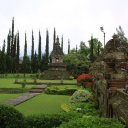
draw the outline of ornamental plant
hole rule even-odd
[[[71,97],[70,102],[73,103],[85,102],[89,101],[92,97],[91,91],[90,93],[88,90],[78,90],[76,91],[75,91],[73,95]]]
[[[78,76],[77,80],[77,84],[78,86],[91,87],[92,86],[92,82],[91,77],[89,74],[82,74]]]

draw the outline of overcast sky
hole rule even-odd
[[[2,46],[3,40],[6,39],[9,29],[11,26],[12,17],[16,18],[15,19],[15,34],[19,29],[20,35],[21,56],[23,54],[24,40],[24,34],[26,31],[27,35],[28,47],[28,53],[30,53],[31,45],[31,32],[33,28],[35,39],[35,48],[37,48],[38,44],[38,33],[39,29],[40,29],[42,37],[42,45],[45,45],[46,31],[47,28],[49,30],[50,42],[50,49],[51,51],[53,40],[53,31],[54,27],[56,28],[56,32],[59,36],[60,38],[62,34],[64,38],[64,52],[67,53],[67,45],[68,39],[70,39],[71,47],[71,48],[75,48],[76,44],[79,46],[80,41],[83,41],[87,43],[91,36],[91,34],[102,42],[103,42],[103,33],[99,30],[102,25],[106,34],[106,41],[108,41],[116,30],[116,29],[120,24],[128,38],[128,0],[0,0],[0,46]]]

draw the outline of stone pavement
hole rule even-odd
[[[38,95],[43,92],[43,90],[48,86],[44,85],[37,85],[37,86],[31,89],[30,92],[26,93],[25,93],[22,95],[12,99],[6,100],[8,101],[0,102],[0,104],[10,105],[8,106],[15,106],[28,100]]]

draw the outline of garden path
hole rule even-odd
[[[28,93],[24,93],[24,94],[15,98],[11,99],[8,100],[0,103],[1,104],[3,104],[11,106],[15,106],[28,100],[38,95],[43,92],[43,90],[48,86],[44,85],[37,85],[37,86],[31,89]]]

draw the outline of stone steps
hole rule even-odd
[[[43,89],[38,89],[34,88],[29,91],[31,93],[42,93],[43,91]]]
[[[43,91],[47,86],[45,85],[38,85],[34,87],[28,92],[33,93],[42,93]]]

